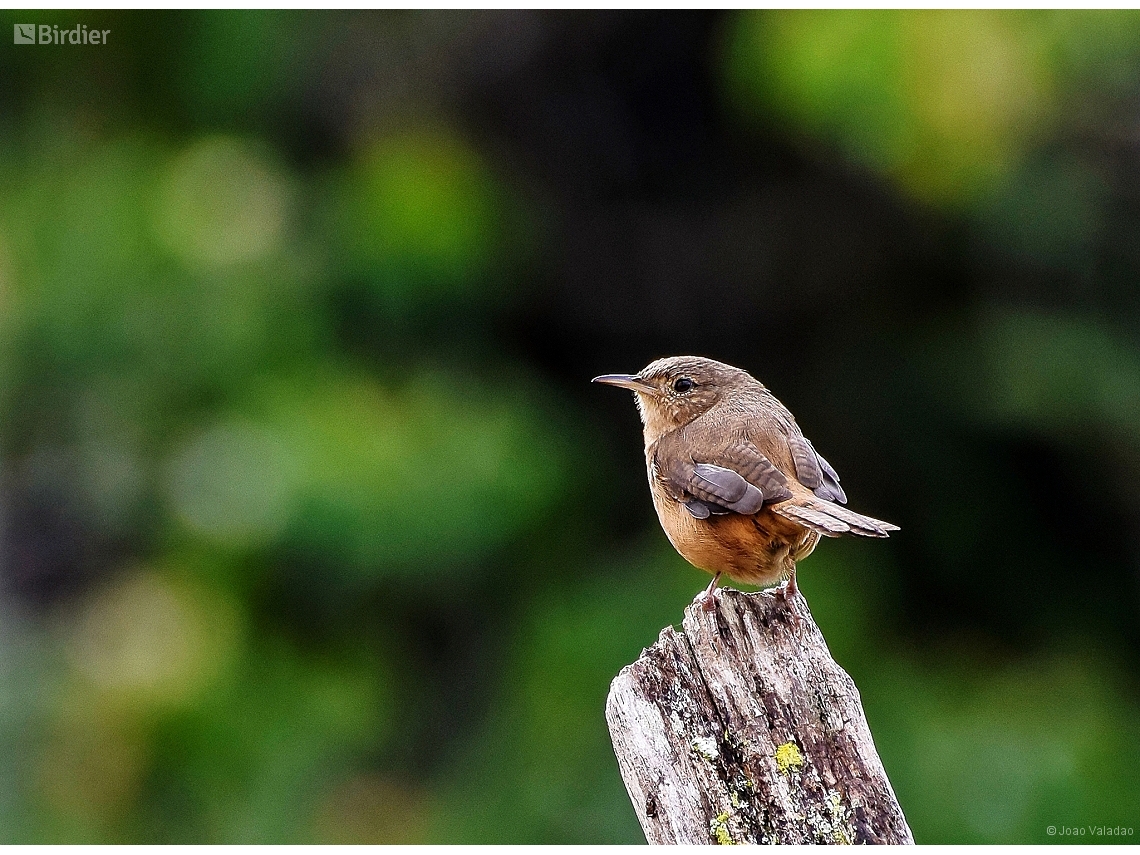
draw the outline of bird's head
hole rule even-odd
[[[628,388],[634,392],[648,442],[685,425],[706,412],[735,390],[758,384],[748,373],[723,363],[702,357],[680,356],[657,359],[635,375],[604,375],[593,378],[593,382]]]

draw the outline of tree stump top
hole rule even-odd
[[[697,601],[686,609],[681,633],[668,626],[653,645],[613,680],[605,711],[623,779],[649,843],[914,843],[877,753],[852,679],[834,662],[801,594],[786,601],[776,592],[749,594],[726,589],[717,593],[715,611],[705,611]]]

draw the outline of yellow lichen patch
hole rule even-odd
[[[829,792],[827,802],[833,825],[831,835],[833,843],[840,845],[852,845],[852,840],[848,833],[846,826],[850,817],[850,810],[843,805],[841,797],[837,792]]]
[[[728,812],[720,814],[710,822],[710,832],[716,841],[718,845],[735,845],[735,841],[733,841],[727,827],[727,822],[730,816]]]
[[[709,761],[715,761],[719,755],[719,750],[715,739],[708,737],[698,737],[692,741],[690,746],[692,750],[700,756]]]
[[[792,741],[778,746],[775,753],[775,758],[779,772],[786,775],[790,772],[798,772],[803,765],[804,761],[799,749]]]

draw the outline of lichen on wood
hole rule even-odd
[[[716,594],[716,609],[706,612],[698,601],[687,607],[681,632],[666,627],[655,644],[614,679],[606,706],[606,716],[623,780],[649,843],[914,843],[877,753],[853,681],[833,660],[801,594],[786,600],[777,592],[750,594],[724,589]]]

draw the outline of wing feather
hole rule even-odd
[[[671,495],[684,504],[691,515],[698,519],[706,519],[711,514],[736,513],[751,515],[760,511],[765,503],[782,501],[792,496],[786,476],[749,441],[741,440],[715,453],[703,453],[698,460],[686,453],[672,453],[669,447],[659,448],[654,457],[654,469],[665,482]]]
[[[834,469],[814,448],[811,442],[800,434],[791,434],[789,438],[789,446],[792,453],[797,479],[822,499],[845,504],[848,499],[839,482],[839,477]]]

